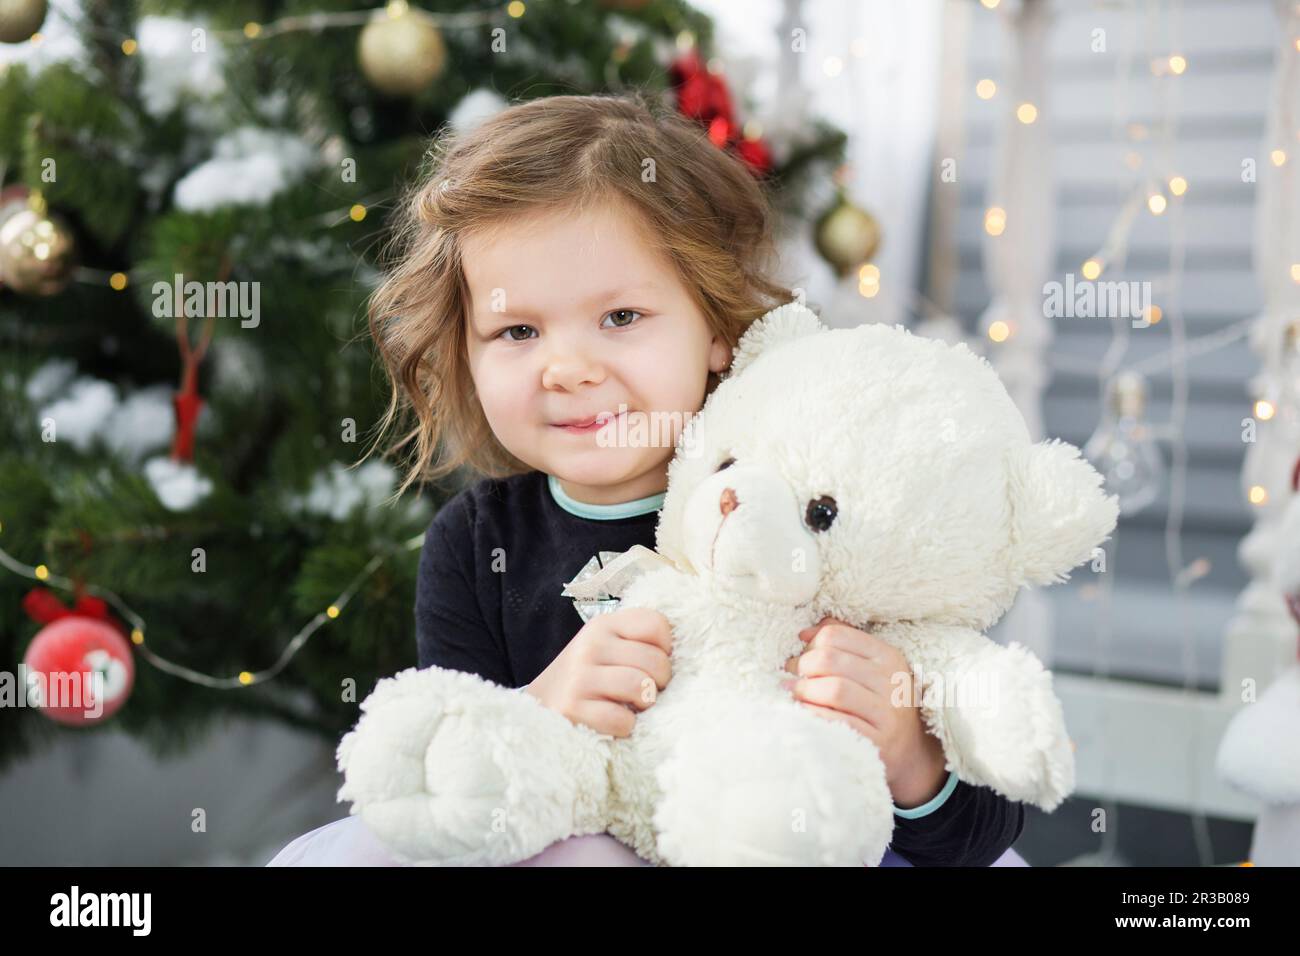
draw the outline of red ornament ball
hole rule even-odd
[[[44,715],[59,723],[80,726],[97,723],[109,717],[125,703],[132,689],[134,677],[134,661],[129,643],[117,629],[104,621],[82,615],[69,615],[51,622],[37,633],[24,655],[29,704],[38,707]]]

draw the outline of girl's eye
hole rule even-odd
[[[639,316],[643,314],[635,310],[627,309],[619,309],[607,313],[606,317],[622,314],[627,314]],[[621,328],[634,324],[634,321],[620,323],[616,322],[614,327]]]
[[[526,325],[515,325],[504,329],[497,334],[497,338],[505,337],[510,341],[521,341],[525,340],[530,336],[526,336],[522,339],[507,334],[515,330],[522,329],[531,330],[531,327]]]
[[[715,473],[719,472],[729,467],[734,464],[736,460],[732,457],[729,457],[719,464],[716,470],[715,468]]]

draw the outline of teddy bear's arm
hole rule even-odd
[[[1029,650],[1015,642],[1005,647],[966,627],[924,624],[894,624],[876,633],[902,650],[916,679],[913,683],[926,726],[942,743],[947,767],[968,783],[987,786],[1014,800],[1031,803],[1050,812],[1074,789],[1074,760],[1061,706],[1052,688],[1051,674]]]

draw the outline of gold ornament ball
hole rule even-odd
[[[841,195],[835,206],[818,220],[815,231],[815,242],[820,253],[836,270],[840,277],[844,277],[872,258],[879,246],[881,233],[878,223],[871,214],[853,204]]]
[[[46,16],[48,7],[47,0],[0,0],[0,42],[9,43],[21,43],[27,41],[41,26]]]
[[[370,84],[381,93],[392,96],[408,96],[416,94],[427,88],[443,71],[446,63],[446,48],[438,27],[425,16],[408,9],[395,16],[383,12],[368,23],[361,32],[358,43],[358,58],[363,73]]]
[[[71,279],[74,265],[75,244],[71,230],[60,216],[39,213],[31,209],[23,209],[6,219],[0,229],[0,283],[20,294],[51,297],[61,291]]]

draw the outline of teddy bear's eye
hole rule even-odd
[[[806,512],[806,523],[815,531],[820,532],[828,530],[833,523],[837,514],[837,505],[834,498],[827,496],[822,496],[809,502]]]
[[[719,472],[729,467],[735,463],[734,457],[730,457],[721,462],[715,471],[715,473]]]

